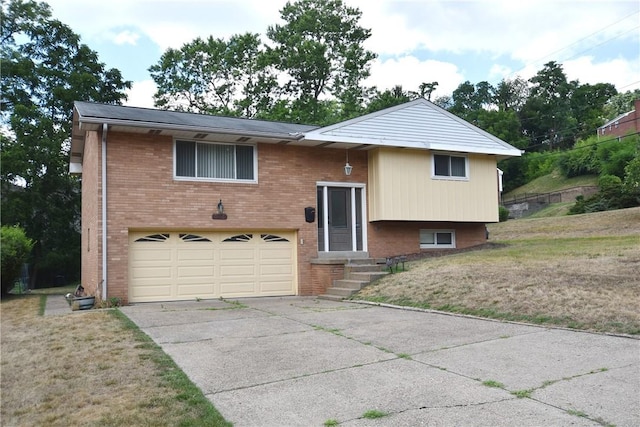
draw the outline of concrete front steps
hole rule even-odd
[[[385,270],[386,264],[384,259],[380,260],[371,258],[363,258],[361,259],[349,259],[345,261],[344,274],[344,279],[334,280],[333,286],[328,288],[325,294],[318,296],[323,299],[338,301],[348,298],[372,282],[388,274]]]

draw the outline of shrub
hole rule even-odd
[[[499,220],[500,222],[504,222],[508,220],[509,214],[510,213],[508,209],[507,208],[503,206],[499,206]]]
[[[0,230],[0,241],[1,287],[1,294],[7,294],[12,288],[18,278],[19,278],[22,266],[26,261],[33,247],[34,242],[26,236],[24,230],[16,226],[2,226]]]
[[[563,174],[568,178],[584,175],[599,174],[601,169],[601,165],[598,157],[597,140],[595,137],[583,141],[579,141],[575,144],[573,149],[562,153],[559,157],[558,161],[558,165]]]

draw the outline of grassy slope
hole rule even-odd
[[[548,193],[579,186],[593,186],[597,185],[598,176],[592,175],[582,176],[571,178],[566,178],[557,170],[556,170],[550,174],[540,177],[510,192],[503,195],[503,199],[506,200],[516,195],[522,195],[526,193]]]
[[[494,318],[555,325],[580,329],[640,335],[640,207],[622,210],[563,217],[513,220],[489,226],[491,241],[498,243],[497,247],[437,258],[429,258],[409,263],[407,272],[387,276],[362,291],[354,298],[471,314]]]

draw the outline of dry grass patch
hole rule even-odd
[[[492,240],[499,237],[505,245],[489,249],[436,258],[429,258],[409,263],[407,272],[388,276],[361,291],[354,298],[478,315],[494,318],[555,325],[588,330],[640,335],[640,207],[613,214],[608,212],[570,217],[540,219],[510,221],[492,227]],[[615,222],[618,234],[611,232]],[[593,237],[603,234],[610,234],[605,237]]]
[[[10,426],[35,425],[62,426],[155,426],[228,425],[200,392],[162,351],[118,311],[91,310],[60,316],[38,316],[41,295],[27,295],[13,298],[2,302],[2,358],[1,367],[2,425]]]

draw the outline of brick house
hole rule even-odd
[[[622,138],[628,135],[637,134],[640,130],[640,99],[636,99],[634,102],[634,109],[628,112],[624,113],[609,121],[597,129],[597,134],[600,139],[605,138]]]
[[[321,295],[343,272],[345,260],[363,257],[379,258],[484,244],[486,223],[498,221],[498,186],[496,161],[521,154],[519,150],[425,100],[421,99],[323,128],[311,126],[80,102],[75,102],[69,170],[82,178],[82,284],[87,292],[100,298],[119,297],[124,303],[246,296]]]

